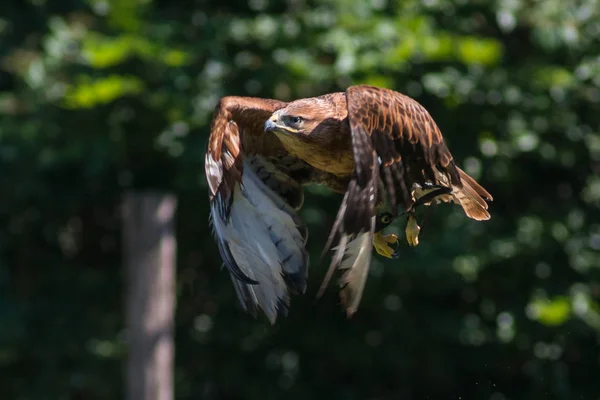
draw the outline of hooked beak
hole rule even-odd
[[[274,131],[277,127],[276,121],[277,121],[276,117],[275,116],[271,116],[265,123],[264,126],[264,130],[265,132]]]

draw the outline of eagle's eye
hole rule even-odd
[[[390,223],[391,223],[392,219],[392,215],[391,214],[386,212],[387,213],[383,213],[380,217],[380,221],[381,223],[386,225]]]
[[[291,122],[296,125],[300,123],[302,120],[302,118],[298,116],[295,116],[291,117]]]

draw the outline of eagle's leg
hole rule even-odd
[[[415,210],[417,206],[434,204],[433,201],[438,197],[452,192],[452,188],[442,187],[435,188],[428,188],[428,190],[418,198],[412,207],[407,213],[408,217],[407,224],[405,231],[407,241],[410,246],[417,246],[419,243],[419,235],[421,228],[417,222]]]
[[[410,246],[417,246],[419,242],[418,237],[421,229],[417,223],[416,215],[414,209],[407,213],[408,215],[407,225],[405,231],[407,241]]]
[[[374,234],[373,245],[378,254],[391,259],[398,258],[399,254],[397,246],[392,247],[390,244],[398,244],[398,238],[394,233],[385,235],[380,231]]]

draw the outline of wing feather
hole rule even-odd
[[[349,124],[354,143],[369,143],[381,161],[381,174],[385,190],[380,191],[380,202],[386,196],[394,213],[397,205],[401,204],[405,210],[410,210],[416,200],[414,195],[415,189],[429,185],[452,188],[452,199],[462,206],[468,216],[475,219],[488,219],[487,204],[484,200],[492,200],[492,196],[472,178],[457,167],[439,128],[427,110],[414,99],[392,90],[365,85],[349,87],[346,92]],[[355,153],[355,162],[358,168],[363,168],[370,163],[370,157],[363,157],[364,149]],[[364,136],[359,139],[353,136]]]
[[[244,309],[255,315],[258,308],[262,309],[272,324],[278,316],[287,314],[290,293],[301,293],[305,291],[308,267],[308,256],[305,249],[306,229],[294,210],[302,205],[302,188],[293,178],[278,168],[276,163],[289,156],[274,135],[263,133],[264,123],[274,111],[287,104],[274,100],[239,97],[226,97],[221,100],[214,113],[205,161],[205,170],[208,183],[212,225],[221,256],[232,277],[236,291]]]
[[[372,232],[372,223],[377,205],[387,201],[393,214],[397,214],[397,206],[402,205],[407,211],[413,208],[418,196],[427,193],[420,188],[431,187],[444,187],[452,190],[443,194],[461,205],[469,217],[480,220],[489,218],[485,199],[491,200],[491,196],[474,180],[457,167],[439,128],[427,110],[416,101],[407,96],[391,90],[364,85],[349,87],[345,92],[349,128],[352,140],[355,169],[329,238],[326,249],[330,247],[334,237],[340,238],[332,263],[321,288],[321,293],[335,268],[348,269],[342,280],[342,285],[348,285],[355,289],[342,292],[342,301],[350,314],[355,311],[360,299],[367,275],[371,252],[370,242],[367,257],[355,248],[364,249],[366,237],[372,241],[373,235],[365,237],[365,233]]]
[[[374,151],[370,149],[371,164],[367,166],[361,171],[362,177],[356,168],[343,199],[324,251],[328,250],[337,235],[339,239],[330,266],[319,291],[317,297],[322,295],[335,270],[344,270],[345,272],[340,281],[341,292],[340,297],[348,316],[353,315],[360,302],[370,267],[372,251],[372,246],[375,224],[375,209],[379,183],[378,172],[378,160]],[[359,142],[355,144],[359,149],[367,144]]]

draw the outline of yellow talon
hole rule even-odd
[[[374,247],[378,254],[388,258],[396,258],[398,255],[397,251],[388,244],[394,244],[398,243],[398,237],[394,234],[383,235],[380,231],[374,234],[373,243]]]
[[[408,244],[411,246],[417,246],[419,242],[418,237],[421,229],[417,223],[416,217],[412,212],[408,216],[407,226],[406,227],[405,232]]]

